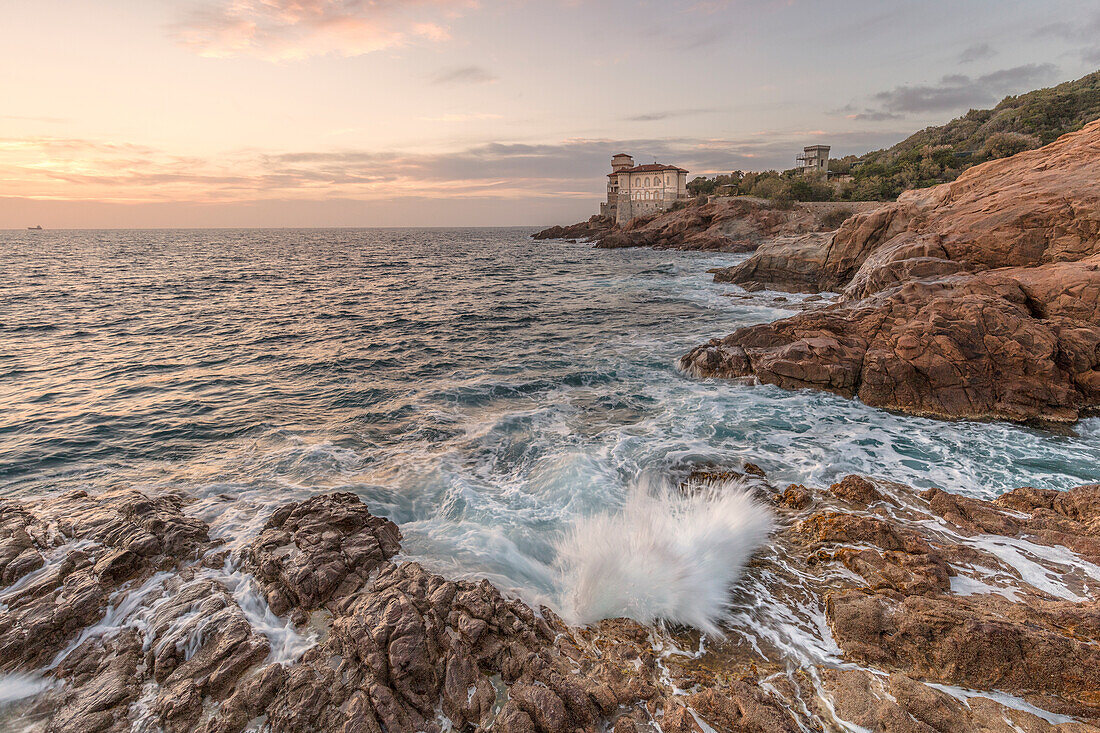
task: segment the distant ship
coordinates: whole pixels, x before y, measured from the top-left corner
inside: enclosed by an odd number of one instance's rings
[[[40,225],[39,225],[32,227],[28,227],[28,230],[41,230],[44,228]]]

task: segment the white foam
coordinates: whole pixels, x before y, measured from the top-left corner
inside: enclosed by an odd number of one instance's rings
[[[20,701],[37,695],[58,682],[38,675],[18,673],[0,675],[0,705],[5,705]]]
[[[317,637],[314,633],[300,634],[290,621],[274,614],[259,589],[253,576],[235,569],[228,562],[222,570],[214,572],[213,576],[228,589],[254,631],[265,636],[270,644],[270,651],[267,662],[287,664],[295,661],[310,648],[317,643]]]
[[[605,618],[628,617],[643,623],[662,621],[690,625],[712,634],[720,634],[720,623],[729,617],[731,586],[738,581],[743,567],[772,529],[771,513],[740,486],[729,484],[685,496],[666,485],[652,489],[643,482],[632,492],[622,512],[581,518],[560,544],[558,557],[563,576],[563,611],[573,623],[588,624]]]
[[[988,552],[1016,571],[1021,580],[1039,590],[1059,598],[1076,602],[1088,600],[1072,590],[1064,579],[1074,571],[1079,575],[1100,582],[1100,567],[1081,558],[1065,547],[1038,545],[1023,539],[992,535],[980,535],[969,539],[969,544]]]
[[[1018,590],[999,586],[990,585],[974,577],[960,573],[950,578],[950,590],[952,594],[963,596],[989,594],[1001,595],[1010,600],[1018,601]]]
[[[969,705],[969,699],[979,697],[990,699],[1006,707],[1031,714],[1041,718],[1052,724],[1056,725],[1079,721],[1075,717],[1054,713],[1038,707],[1019,697],[1000,691],[976,691],[965,688],[929,682],[925,682],[926,685],[944,692]]]

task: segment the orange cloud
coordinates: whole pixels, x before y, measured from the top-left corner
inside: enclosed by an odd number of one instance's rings
[[[178,41],[202,55],[211,57],[252,56],[274,61],[291,60],[332,53],[347,56],[360,55],[420,40],[438,42],[448,38],[447,21],[478,5],[477,0],[215,0],[191,9],[173,28],[173,34]]]
[[[185,202],[190,203],[248,202],[275,199],[319,202],[337,198],[363,201],[472,198],[593,197],[602,193],[610,155],[622,148],[636,153],[639,159],[676,163],[695,173],[790,166],[808,137],[820,135],[820,131],[776,132],[766,138],[752,135],[737,139],[665,138],[619,140],[578,138],[546,143],[485,143],[446,152],[390,151],[349,149],[272,152],[243,150],[207,157],[183,155],[145,146],[56,137],[0,138],[0,197],[62,201],[95,201],[125,203]],[[839,150],[878,149],[899,136],[897,132],[835,133],[826,138]]]

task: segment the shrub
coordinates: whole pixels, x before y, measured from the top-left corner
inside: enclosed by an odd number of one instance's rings
[[[845,221],[856,213],[852,209],[846,208],[836,208],[827,212],[821,219],[822,225],[825,230],[829,230],[838,229]]]
[[[1023,151],[1039,147],[1041,143],[1040,139],[1036,136],[1013,132],[998,132],[989,136],[983,145],[982,152],[987,158],[996,159],[1009,157]]]

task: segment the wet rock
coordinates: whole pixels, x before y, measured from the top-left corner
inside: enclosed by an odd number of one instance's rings
[[[1095,729],[1092,725],[1075,723],[1054,725],[1031,713],[1011,708],[986,697],[973,697],[965,703],[945,693],[902,674],[893,674],[884,678],[863,670],[830,670],[822,671],[823,683],[832,696],[836,716],[847,722],[867,729],[900,733],[1036,733],[1082,733]]]
[[[899,484],[850,475],[824,492],[791,485],[783,495],[793,508],[814,493],[819,511],[780,530],[764,555],[755,559],[736,598],[791,594],[792,607],[819,602],[844,657],[869,669],[806,665],[791,671],[762,638],[703,641],[695,631],[648,628],[627,619],[605,620],[585,628],[569,627],[552,611],[507,598],[488,582],[450,581],[414,563],[395,564],[398,531],[349,494],[326,495],[281,507],[247,550],[253,563],[279,569],[267,584],[295,600],[290,612],[323,606],[332,623],[313,647],[287,665],[270,662],[270,643],[239,604],[241,573],[196,559],[148,579],[132,545],[55,554],[64,544],[42,551],[47,562],[5,598],[25,609],[28,598],[53,599],[66,582],[88,591],[72,624],[94,624],[107,602],[103,584],[136,573],[116,599],[138,607],[130,624],[86,635],[51,673],[66,683],[44,692],[33,709],[51,731],[121,731],[139,728],[235,733],[262,716],[272,731],[441,731],[446,728],[521,731],[694,731],[790,731],[864,728],[885,731],[1019,731],[1084,733],[1100,718],[1100,606],[1093,596],[1091,568],[1066,549],[1094,539],[1100,507],[1100,486],[1086,486],[1063,493],[1022,487],[990,503],[933,490],[920,494]],[[993,699],[971,697],[966,705],[921,680],[1015,694],[1044,709],[1086,720],[1057,726]],[[338,562],[343,579],[320,584],[298,583],[295,568],[327,568]],[[46,659],[26,643],[16,668],[44,667]],[[44,528],[19,520],[34,548]],[[1015,551],[1028,553],[1023,573],[1012,564]],[[745,464],[746,476],[763,485],[762,471]],[[33,504],[10,516],[38,516]],[[729,480],[713,469],[700,478]]]
[[[807,508],[812,502],[812,493],[804,486],[795,484],[791,484],[780,494],[775,494],[772,498],[773,503],[791,509],[799,510]]]
[[[554,226],[532,235],[532,239],[537,240],[560,239],[575,241],[581,239],[591,239],[605,234],[610,231],[614,224],[611,219],[595,215],[587,221],[568,226]]]
[[[286,614],[295,609],[303,622],[307,613],[358,590],[374,570],[399,551],[401,535],[396,525],[386,519],[373,516],[356,496],[344,493],[323,495],[282,507],[274,513],[261,533],[244,551],[244,561],[262,582],[268,602],[275,614]]]
[[[142,640],[137,632],[131,630],[109,640],[93,639],[82,645],[66,658],[58,670],[58,675],[70,685],[57,699],[51,698],[44,702],[50,713],[47,728],[51,733],[86,733],[102,731],[130,731],[129,709],[140,698],[142,686],[139,668],[142,661]]]
[[[43,665],[66,646],[80,630],[92,625],[104,615],[109,595],[126,582],[141,580],[159,568],[174,567],[195,557],[208,541],[206,524],[183,514],[183,499],[169,494],[152,498],[138,491],[113,491],[95,496],[79,491],[29,504],[7,501],[0,502],[0,524],[3,528],[3,547],[10,558],[4,568],[12,582],[22,578],[25,584],[16,592],[6,595],[0,611],[0,670],[33,669]],[[43,559],[46,554],[56,557],[49,565]]]
[[[720,730],[741,731],[748,733],[798,733],[800,729],[796,721],[779,700],[759,687],[736,679],[723,689],[709,689],[690,695],[687,699],[689,706],[713,728]]]
[[[1095,626],[1097,609],[1041,603],[1034,608],[1021,606],[999,596],[941,598],[913,595],[899,600],[850,590],[828,598],[829,617],[838,642],[850,657],[884,668],[904,671],[926,678],[977,689],[998,689],[1043,699],[1050,710],[1100,716],[1100,651],[1094,639],[1081,638],[1054,621],[1075,619],[1077,627]]]
[[[863,477],[855,475],[848,475],[841,481],[830,486],[830,491],[833,495],[852,503],[865,506],[883,499],[882,494],[877,490],[872,482]]]

